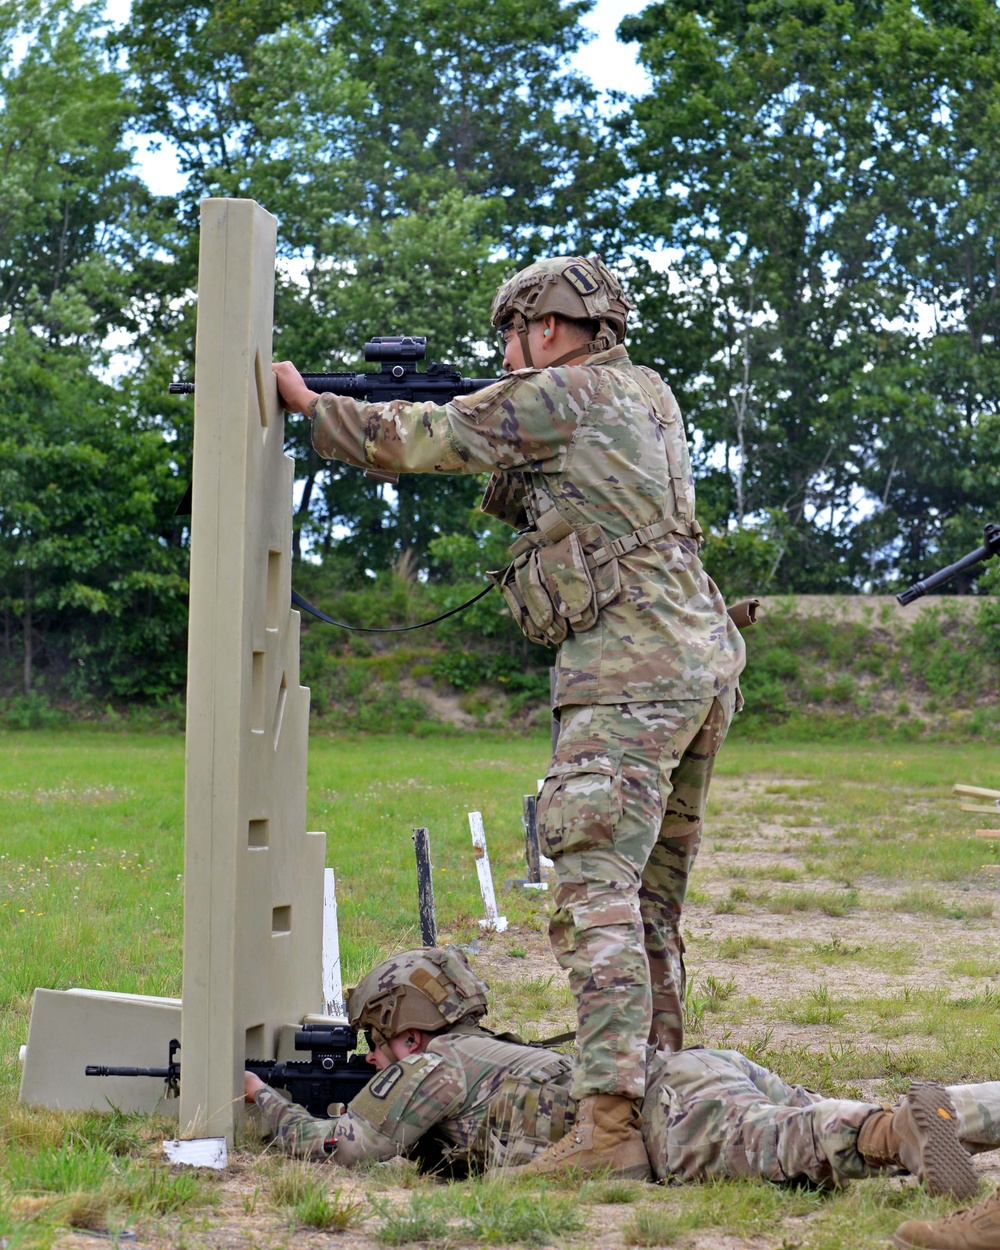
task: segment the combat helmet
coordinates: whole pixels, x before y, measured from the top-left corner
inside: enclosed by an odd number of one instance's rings
[[[590,353],[606,350],[625,340],[627,318],[631,305],[618,280],[597,255],[587,258],[576,256],[546,258],[527,266],[499,287],[491,306],[491,323],[497,331],[503,326],[512,325],[520,340],[526,364],[531,368],[532,362],[527,335],[527,323],[554,313],[577,321],[596,321],[599,327],[597,335],[585,348]],[[576,349],[550,364],[555,366],[581,352]]]
[[[375,1045],[381,1045],[409,1027],[435,1033],[464,1021],[473,1023],[485,1015],[487,986],[472,970],[464,954],[455,947],[424,947],[397,954],[379,964],[355,987],[348,991],[348,1016],[352,1027],[368,1033]]]

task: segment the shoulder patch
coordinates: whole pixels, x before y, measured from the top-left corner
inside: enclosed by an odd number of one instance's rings
[[[402,1067],[398,1064],[394,1064],[375,1077],[367,1086],[367,1090],[374,1098],[382,1100],[386,1098],[404,1074]]]
[[[444,1072],[448,1069],[440,1056],[427,1052],[411,1056],[381,1073],[352,1100],[348,1110],[352,1115],[366,1121],[369,1126],[378,1132],[391,1136],[405,1116],[410,1123],[414,1113],[411,1105],[416,1097],[418,1117],[428,1110],[426,1097],[421,1098],[421,1090],[428,1078],[440,1066]],[[439,1107],[440,1098],[431,1097],[431,1108]],[[436,1111],[435,1118],[441,1118]]]

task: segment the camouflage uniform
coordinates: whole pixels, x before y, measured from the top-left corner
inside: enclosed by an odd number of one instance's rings
[[[380,1073],[337,1120],[318,1120],[266,1087],[255,1096],[268,1128],[287,1153],[354,1166],[365,1159],[383,1160],[410,1153],[424,1134],[436,1129],[451,1154],[479,1167],[516,1164],[535,1155],[572,1125],[575,1105],[569,1091],[570,1061],[554,1052],[503,1042],[473,1027],[461,1026],[434,1039],[425,1054],[408,1058]],[[886,1171],[866,1164],[856,1150],[859,1128],[879,1107],[868,1103],[826,1098],[786,1082],[736,1051],[696,1049],[657,1052],[650,1063],[650,1088],[643,1104],[643,1135],[656,1177],[686,1181],[716,1177],[757,1177],[774,1183],[806,1178],[819,1185],[834,1186]],[[949,1087],[959,1119],[959,1137],[971,1153],[1000,1147],[1000,1082]]]
[[[319,454],[387,472],[493,473],[483,508],[515,527],[534,526],[555,515],[578,535],[593,526],[596,547],[618,540],[622,552],[594,575],[603,604],[592,627],[568,633],[559,650],[554,704],[561,710],[561,738],[539,800],[539,833],[556,866],[551,935],[556,955],[569,974],[578,1006],[580,1050],[573,1094],[608,1093],[640,1098],[645,1088],[645,1042],[678,1048],[682,1042],[683,967],[679,920],[687,878],[698,849],[705,799],[715,756],[728,727],[745,649],[718,592],[698,560],[693,481],[682,423],[672,394],[654,372],[634,366],[620,344],[559,368],[519,370],[492,386],[443,406],[399,402],[372,406],[326,394],[317,402],[312,439]],[[666,520],[676,530],[643,542],[631,536]]]
[[[405,1058],[380,1072],[336,1120],[318,1120],[265,1086],[254,1096],[270,1132],[288,1153],[318,1159],[329,1157],[349,1168],[364,1160],[384,1160],[411,1153],[424,1135],[436,1131],[445,1161],[461,1160],[479,1168],[526,1161],[555,1141],[572,1125],[575,1105],[569,1093],[572,1060],[555,1052],[501,1040],[474,1026],[461,1025],[432,1039],[426,1052]]]
[[[805,1178],[820,1186],[836,1186],[886,1170],[867,1164],[856,1149],[860,1128],[879,1107],[870,1103],[826,1098],[786,1082],[736,1051],[693,1048],[676,1053],[660,1051],[650,1060],[650,1088],[643,1104],[643,1135],[655,1176],[685,1181],[713,1177],[757,1177],[775,1183]],[[958,1137],[971,1153],[1000,1147],[1000,1081],[980,1084],[951,1086],[948,1090],[958,1116]]]

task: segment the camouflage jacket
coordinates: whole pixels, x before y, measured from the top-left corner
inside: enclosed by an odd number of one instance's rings
[[[694,521],[694,487],[682,422],[672,394],[655,372],[634,366],[622,346],[592,355],[583,363],[545,370],[523,369],[485,389],[442,406],[426,403],[366,404],[326,394],[318,399],[312,439],[318,453],[355,465],[402,473],[492,473],[488,511],[516,527],[532,522],[542,497],[577,531],[597,522],[612,541],[669,517]],[[603,608],[593,629],[570,635],[560,648],[554,705],[707,699],[734,683],[744,664],[744,643],[727,616],[721,595],[702,569],[694,539],[671,534],[619,557],[622,589],[616,600]]]
[[[329,1158],[349,1168],[365,1160],[384,1160],[414,1152],[420,1140],[433,1131],[443,1161],[462,1160],[476,1167],[527,1161],[551,1142],[559,1140],[572,1124],[576,1106],[569,1094],[572,1059],[555,1052],[502,1040],[472,1026],[461,1026],[433,1039],[424,1054],[411,1056],[378,1073],[337,1119],[319,1120],[267,1087],[258,1091],[255,1099],[266,1125],[284,1150],[299,1157]]]

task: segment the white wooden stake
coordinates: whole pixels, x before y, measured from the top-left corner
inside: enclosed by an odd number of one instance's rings
[[[481,927],[500,933],[507,929],[507,920],[505,916],[498,915],[498,911],[488,855],[482,817],[479,812],[470,812],[469,819],[478,875],[486,916],[479,923]]]
[[[335,883],[335,872],[331,867],[324,870],[324,893],[322,971],[324,1014],[331,1016],[345,1016],[341,971]]]

